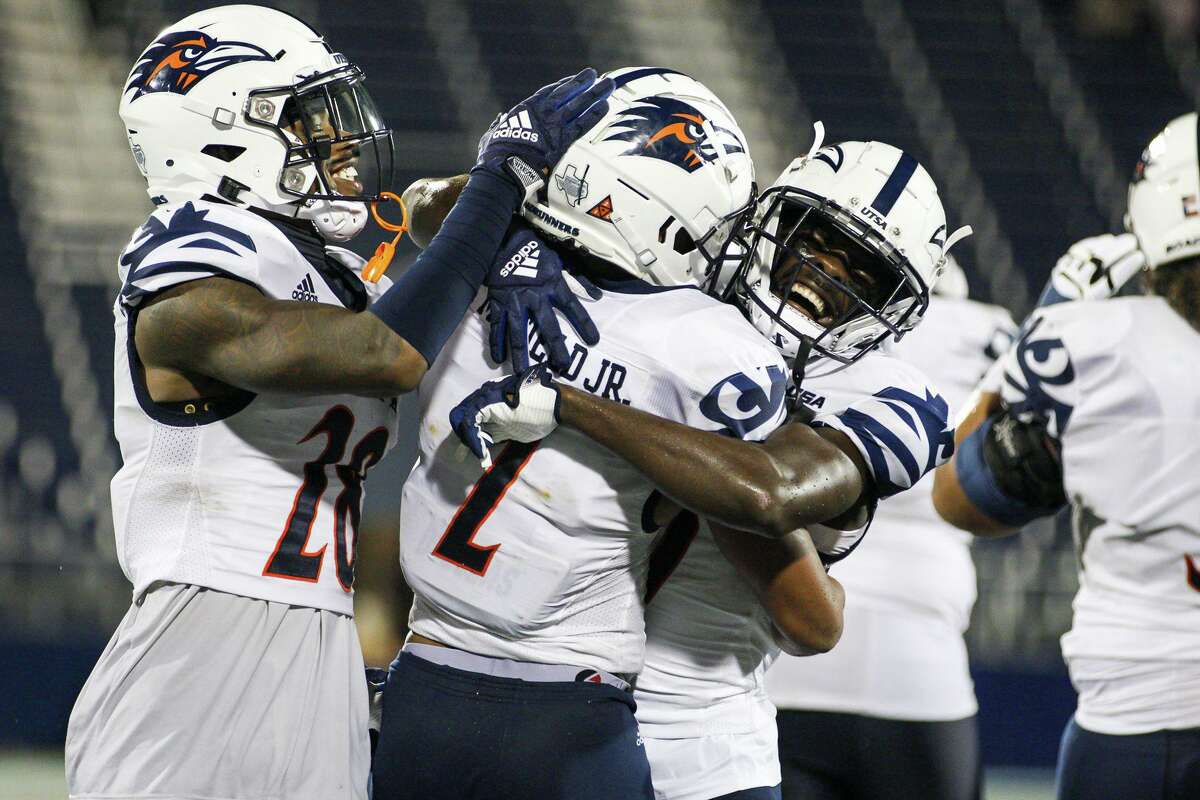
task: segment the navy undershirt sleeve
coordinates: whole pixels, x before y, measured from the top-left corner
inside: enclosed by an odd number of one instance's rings
[[[437,234],[413,264],[369,310],[411,345],[432,365],[482,285],[514,213],[519,210],[522,194],[514,182],[487,169],[477,168],[472,171],[466,186]]]

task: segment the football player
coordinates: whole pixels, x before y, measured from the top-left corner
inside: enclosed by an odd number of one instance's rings
[[[777,709],[784,798],[900,797],[963,800],[979,797],[981,773],[975,715],[977,709],[963,639],[977,591],[967,536],[943,522],[931,507],[931,478],[880,505],[870,533],[853,557],[838,565],[836,575],[846,589],[845,630],[835,650],[815,658],[781,657],[766,674],[768,692]],[[919,368],[934,380],[954,416],[984,372],[1014,337],[1015,326],[1006,310],[967,299],[967,280],[961,269],[950,257],[921,325],[893,347],[892,354]]]
[[[495,389],[485,388],[464,402],[463,413],[492,440],[534,440],[550,431],[580,432],[626,459],[653,481],[663,497],[647,514],[646,528],[665,527],[648,591],[646,663],[637,683],[638,720],[646,740],[657,797],[675,800],[778,798],[780,777],[773,709],[762,680],[780,647],[798,655],[829,650],[841,635],[842,588],[823,569],[857,548],[877,500],[902,492],[949,455],[952,446],[945,402],[912,366],[873,351],[885,340],[905,333],[920,320],[948,249],[970,229],[946,235],[945,215],[933,181],[911,155],[879,142],[842,142],[798,157],[758,200],[740,267],[715,283],[793,365],[797,416],[759,445],[728,435],[756,416],[763,398],[734,391],[741,380],[733,374],[701,402],[725,427],[714,433],[653,416],[556,382],[541,368]],[[747,530],[772,538],[746,537]]]
[[[1062,640],[1063,655],[1079,697],[1077,709],[1063,735],[1058,764],[1057,797],[1078,800],[1200,797],[1200,470],[1200,382],[1195,369],[1200,360],[1200,163],[1197,156],[1197,115],[1193,112],[1171,121],[1143,152],[1128,192],[1128,219],[1133,236],[1106,236],[1080,242],[1057,266],[1044,300],[1080,300],[1047,304],[1030,315],[1017,340],[981,384],[982,393],[958,429],[959,453],[935,475],[934,504],[946,521],[980,536],[1003,535],[1070,504],[1080,569],[1072,627]],[[1143,265],[1149,294],[1105,299]]]
[[[575,431],[564,429],[537,442],[496,448],[486,469],[456,440],[450,413],[466,394],[504,373],[498,359],[479,352],[488,332],[482,317],[469,313],[421,385],[420,461],[404,487],[400,560],[415,597],[410,620],[412,634],[391,668],[384,696],[382,727],[373,767],[375,798],[652,798],[649,770],[633,714],[631,682],[642,666],[644,642],[642,598],[651,543],[642,525],[651,518],[653,486],[630,465]],[[529,199],[522,214],[539,233],[517,228],[497,259],[502,272],[532,276],[560,258],[596,286],[596,296],[584,301],[602,336],[597,346],[570,340],[571,363],[562,380],[629,406],[716,431],[726,428],[726,416],[707,397],[741,396],[757,410],[739,421],[737,436],[759,439],[784,416],[785,365],[778,352],[733,309],[698,290],[696,284],[752,198],[753,169],[744,137],[727,109],[708,89],[685,75],[658,67],[616,70],[609,114],[565,153],[543,195]],[[528,333],[523,319],[498,313],[496,343],[524,346]]]
[[[589,71],[541,91],[513,110],[523,126],[497,124],[482,143],[479,162],[438,239],[390,290],[362,280],[360,258],[326,243],[353,237],[390,177],[391,140],[363,84],[363,74],[305,24],[286,14],[252,5],[201,11],[164,30],[135,63],[119,106],[134,156],[157,207],[120,257],[121,288],[116,304],[115,431],[125,460],[112,485],[118,557],[133,586],[133,603],[75,703],[66,740],[66,771],[72,798],[366,798],[368,771],[367,705],[362,658],[352,618],[352,594],[363,477],[396,440],[396,394],[414,389],[480,288],[512,214],[570,142],[603,114],[607,85]],[[517,303],[553,283],[516,295],[497,277],[500,297]]]

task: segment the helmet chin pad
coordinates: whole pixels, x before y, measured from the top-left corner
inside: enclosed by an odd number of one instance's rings
[[[368,213],[366,204],[361,202],[340,200],[315,200],[299,212],[298,217],[310,219],[321,234],[328,240],[339,242],[346,242],[361,233],[367,223]]]

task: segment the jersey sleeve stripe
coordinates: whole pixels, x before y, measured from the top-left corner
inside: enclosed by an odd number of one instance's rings
[[[192,241],[179,246],[179,249],[209,249],[221,251],[237,256],[239,255],[234,249],[212,238],[205,238]]]
[[[837,416],[848,430],[854,432],[859,440],[872,452],[872,470],[882,492],[895,486],[895,491],[911,486],[920,478],[922,472],[908,444],[898,435],[876,419],[856,409],[850,408]],[[904,471],[905,475],[901,476],[887,466],[889,454]]]
[[[172,286],[209,277],[221,277],[249,283],[245,278],[237,274],[212,265],[192,262],[169,262],[148,268],[128,277],[120,292],[120,300],[127,305],[135,305],[146,298]]]

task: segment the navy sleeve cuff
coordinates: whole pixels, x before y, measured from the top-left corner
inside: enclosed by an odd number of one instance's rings
[[[988,419],[962,441],[958,448],[955,460],[955,473],[965,495],[978,510],[997,522],[1010,527],[1020,527],[1031,521],[1047,514],[1045,510],[1031,506],[1019,499],[1010,497],[1000,489],[984,457],[984,442],[995,420],[994,416]]]

